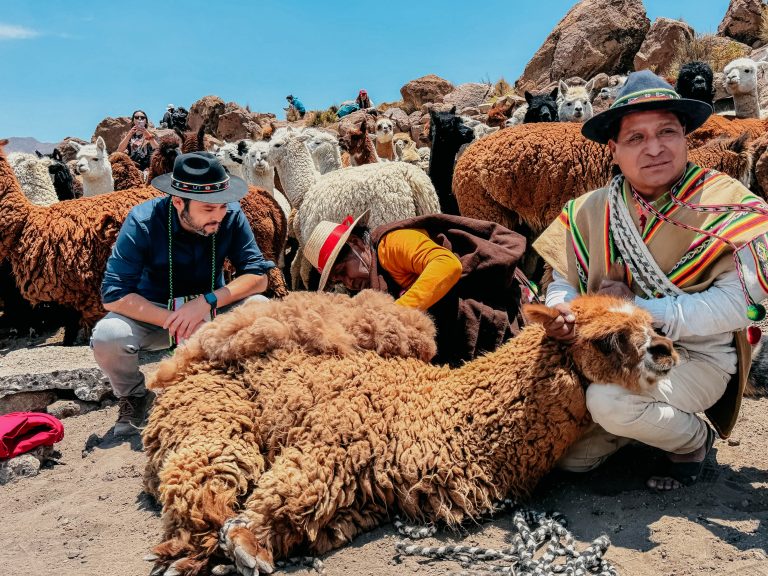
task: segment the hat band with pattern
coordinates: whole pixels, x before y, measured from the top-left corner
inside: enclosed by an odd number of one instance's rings
[[[661,88],[653,88],[630,93],[616,100],[611,108],[617,108],[622,106],[641,102],[665,100],[679,100],[680,96],[673,90]]]
[[[209,193],[222,191],[229,188],[229,177],[220,182],[208,184],[194,184],[182,181],[171,177],[171,184],[172,188],[184,192],[190,192]]]

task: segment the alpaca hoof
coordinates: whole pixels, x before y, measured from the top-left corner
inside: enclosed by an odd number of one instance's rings
[[[274,572],[274,567],[271,554],[260,545],[253,534],[247,528],[247,520],[240,518],[231,518],[222,527],[219,534],[219,546],[227,557],[234,560],[237,573],[243,576],[255,576],[259,574],[270,574]]]

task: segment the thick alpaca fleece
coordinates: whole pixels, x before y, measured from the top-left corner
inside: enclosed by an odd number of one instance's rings
[[[608,148],[581,136],[581,125],[574,123],[539,123],[510,127],[474,143],[457,162],[454,177],[454,190],[462,216],[492,221],[514,230],[524,223],[534,237],[542,232],[558,215],[567,201],[589,191],[606,185],[611,176],[612,159]],[[689,160],[704,167],[722,171],[732,177],[741,180],[751,167],[749,151],[731,141],[715,141],[689,152]]]
[[[750,139],[759,137],[768,131],[768,122],[755,118],[744,118],[742,119],[713,114],[706,120],[704,124],[695,130],[688,134],[687,139],[689,149],[697,148],[711,140],[722,137],[729,138],[735,138],[741,136],[744,132],[748,133]]]
[[[761,112],[758,87],[758,74],[767,64],[763,62],[756,62],[750,58],[739,58],[728,63],[724,68],[725,84],[726,92],[734,98],[735,114],[737,118],[761,118]]]
[[[722,138],[710,141],[696,149],[689,151],[689,159],[699,165],[708,168],[714,169],[729,175],[749,188],[753,177],[753,151],[747,144],[750,135],[745,133],[735,138]]]
[[[317,129],[308,128],[303,131],[308,135],[305,142],[309,150],[317,170],[321,175],[331,171],[340,169],[342,166],[342,162],[339,144],[337,135]]]
[[[671,341],[653,334],[651,315],[620,299],[589,296],[572,302],[580,327],[572,344],[547,339],[540,324],[531,325],[497,351],[454,370],[427,365],[434,330],[424,314],[397,306],[386,296],[365,291],[354,298],[320,293],[291,294],[281,302],[247,304],[214,320],[161,365],[150,387],[160,392],[142,437],[148,459],[144,486],[162,502],[166,541],[154,548],[160,566],[171,564],[183,575],[202,573],[219,545],[219,531],[226,520],[238,514],[245,524],[222,538],[228,557],[245,552],[271,566],[274,560],[304,549],[320,555],[400,514],[414,521],[443,522],[453,526],[484,513],[499,498],[526,496],[590,424],[583,389],[589,381],[611,381],[632,389],[650,386],[676,363]],[[550,322],[555,311],[539,305],[528,309],[531,322]]]
[[[114,185],[115,190],[124,190],[139,187],[145,184],[142,173],[136,166],[127,154],[120,152],[115,152],[108,157],[111,166]]]
[[[223,145],[215,147],[214,151],[216,157],[229,174],[245,179],[246,173],[244,163],[249,147],[254,142],[247,140],[242,140],[235,143],[229,143],[225,141]]]
[[[339,145],[341,149],[349,154],[350,162],[350,166],[360,166],[379,162],[379,158],[376,151],[376,147],[371,137],[368,133],[367,121],[364,117],[358,126],[353,126],[339,134]]]
[[[8,258],[14,276],[24,298],[33,305],[44,302],[53,302],[76,309],[81,315],[86,326],[91,327],[104,315],[100,294],[100,284],[109,254],[124,219],[132,207],[160,193],[151,188],[144,187],[56,203],[47,207],[35,206],[25,198],[5,157],[0,153],[0,218],[3,223],[0,234],[0,260]]]
[[[69,142],[77,151],[77,170],[83,180],[83,196],[88,197],[115,191],[111,165],[103,138],[99,136],[95,144],[81,145],[73,141]]]
[[[174,130],[181,140],[181,151],[185,154],[190,152],[201,151],[205,150],[205,142],[204,138],[205,134],[205,126],[203,123],[197,131],[191,131],[183,132],[179,130]]]
[[[714,84],[714,77],[712,69],[706,62],[697,61],[693,61],[685,64],[681,67],[675,85],[675,89],[682,98],[698,100],[713,106],[715,93]]]
[[[390,118],[379,118],[376,123],[375,141],[377,154],[380,159],[385,160],[392,161],[396,159],[393,140],[394,132],[394,124]]]
[[[40,206],[48,206],[59,201],[48,168],[48,163],[32,154],[24,153],[11,153],[8,157],[8,161],[14,172],[24,194],[33,204]]]
[[[558,117],[560,122],[585,122],[593,116],[592,104],[591,104],[594,81],[590,80],[585,86],[570,86],[561,80],[559,83],[558,104]]]
[[[173,166],[176,158],[181,152],[181,140],[177,135],[167,134],[160,138],[158,144],[158,148],[154,150],[151,158],[147,176],[147,182],[151,183],[152,179],[160,175],[173,171]]]

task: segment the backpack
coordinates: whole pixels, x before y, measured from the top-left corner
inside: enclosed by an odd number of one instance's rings
[[[345,104],[341,106],[337,112],[337,117],[340,118],[358,110],[359,110],[359,106],[355,103],[348,103],[350,104]]]

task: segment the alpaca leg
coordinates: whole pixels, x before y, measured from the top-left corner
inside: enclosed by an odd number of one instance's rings
[[[238,517],[248,528],[247,532],[237,532],[237,538],[222,534],[221,547],[228,557],[236,560],[238,554],[246,552],[251,556],[258,554],[271,564],[272,553],[278,558],[286,556],[299,545],[305,545],[318,554],[347,542],[362,531],[376,526],[386,514],[384,506],[371,503],[362,508],[360,503],[364,490],[360,483],[364,468],[368,465],[371,453],[367,443],[345,447],[322,443],[303,447],[306,451],[287,447],[275,461],[271,469],[262,475],[244,506],[244,510]],[[241,572],[248,575],[257,573]]]
[[[464,186],[471,187],[471,190],[465,191],[461,187],[454,186],[454,191],[460,214],[466,217],[495,222],[514,231],[519,222],[519,216],[495,200],[482,185],[480,182],[471,182]]]

